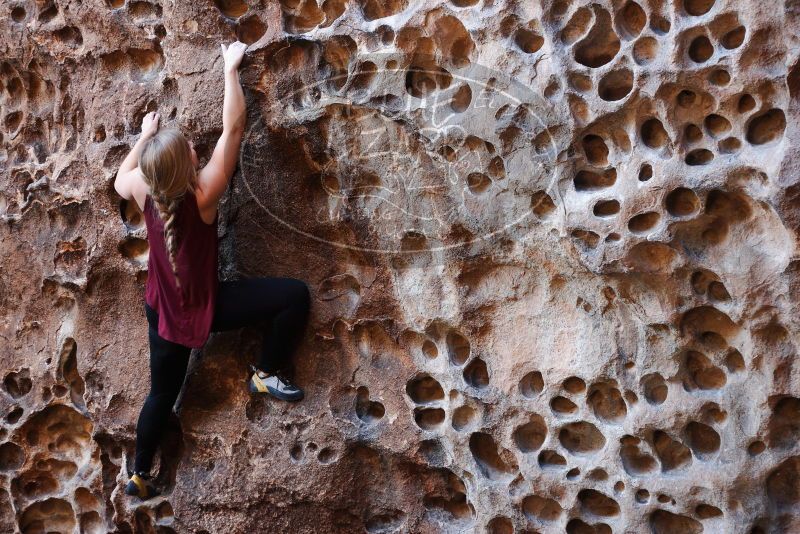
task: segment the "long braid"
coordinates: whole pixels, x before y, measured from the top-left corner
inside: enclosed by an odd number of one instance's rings
[[[186,193],[194,190],[196,178],[195,162],[189,143],[179,131],[171,129],[160,131],[146,143],[139,157],[139,167],[150,190],[150,194],[158,210],[159,216],[164,226],[164,240],[177,287],[181,288],[177,265],[177,255],[179,244],[177,222],[178,212]]]
[[[181,287],[180,280],[177,269],[177,260],[178,238],[176,228],[177,215],[178,209],[182,200],[182,197],[170,199],[165,198],[161,195],[152,195],[158,209],[160,217],[164,225],[164,238],[170,262],[175,278],[177,287]]]

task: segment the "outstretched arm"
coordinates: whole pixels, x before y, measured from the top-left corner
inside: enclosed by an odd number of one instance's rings
[[[239,78],[238,69],[247,45],[237,41],[228,47],[222,46],[225,69],[225,90],[223,106],[223,132],[216,145],[208,164],[198,174],[197,202],[202,216],[206,221],[213,220],[216,213],[217,205],[225,191],[236,167],[246,119],[245,101]]]
[[[142,133],[132,149],[123,161],[116,175],[114,185],[116,191],[124,199],[129,200],[145,185],[138,169],[138,159],[144,145],[148,139],[155,135],[158,129],[159,114],[155,112],[149,112],[144,117],[142,123]]]

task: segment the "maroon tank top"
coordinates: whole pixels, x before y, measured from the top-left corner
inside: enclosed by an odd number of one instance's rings
[[[207,224],[201,219],[195,196],[189,191],[179,205],[175,227],[177,231],[178,245],[176,257],[177,270],[180,281],[180,290],[177,286],[166,247],[162,222],[156,205],[149,194],[146,198],[144,213],[148,235],[149,247],[148,272],[145,295],[145,302],[159,314],[158,334],[166,340],[193,348],[201,348],[208,337],[216,303],[218,283],[218,259],[217,214],[212,224]]]

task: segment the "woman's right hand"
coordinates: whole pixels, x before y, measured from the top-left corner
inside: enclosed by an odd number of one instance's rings
[[[231,72],[237,70],[241,62],[248,45],[239,41],[236,41],[228,46],[221,44],[222,53],[224,61],[224,67],[226,72]]]
[[[158,126],[160,115],[156,112],[149,112],[143,117],[141,129],[141,134],[142,138],[146,139],[152,137],[157,133],[159,125]]]

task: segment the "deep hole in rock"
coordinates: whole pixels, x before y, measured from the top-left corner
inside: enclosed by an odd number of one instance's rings
[[[627,407],[619,389],[612,384],[607,382],[599,382],[592,385],[587,396],[587,403],[591,408],[596,417],[602,421],[609,423],[618,423],[625,419],[627,412]]]
[[[575,229],[570,234],[574,239],[584,246],[590,249],[593,249],[597,247],[599,240],[599,235],[593,231],[582,229]]]
[[[428,375],[419,375],[407,383],[406,387],[406,391],[409,397],[417,404],[427,404],[445,399],[444,391],[438,381]]]
[[[620,508],[617,501],[598,491],[591,489],[584,489],[579,492],[577,496],[582,508],[590,514],[601,517],[612,517],[620,514]]]
[[[696,166],[705,165],[709,163],[714,159],[714,155],[710,150],[706,149],[697,149],[689,152],[686,156],[685,160],[686,164],[692,166]]]
[[[560,504],[555,499],[537,496],[538,495],[528,495],[522,501],[521,505],[523,513],[530,519],[548,522],[556,521],[561,517],[563,510]]]
[[[685,432],[689,445],[695,456],[703,460],[707,460],[720,449],[721,439],[718,433],[711,427],[702,423],[692,421],[685,427]]]
[[[455,430],[460,431],[470,428],[477,418],[477,413],[475,409],[470,406],[460,406],[454,410],[452,417],[452,425]]]
[[[19,421],[22,416],[24,412],[23,408],[18,406],[9,411],[9,412],[6,416],[6,422],[11,425],[15,424]]]
[[[23,22],[26,16],[26,12],[23,6],[15,6],[11,11],[11,17],[13,21],[18,23]]]
[[[78,28],[74,26],[65,26],[53,32],[53,37],[62,44],[71,48],[77,48],[83,45],[83,40],[82,34]]]
[[[661,217],[658,212],[644,212],[646,213],[639,214],[631,218],[628,222],[628,229],[634,233],[645,233],[653,229],[658,223]]]
[[[680,107],[685,108],[690,108],[696,104],[698,100],[697,94],[693,91],[686,89],[679,92],[676,98],[677,103]]]
[[[748,446],[747,451],[749,455],[755,457],[762,453],[766,450],[766,444],[762,441],[755,441]]]
[[[704,121],[704,125],[709,134],[716,138],[718,138],[724,135],[731,130],[731,124],[729,120],[722,116],[717,114],[709,114]]]
[[[214,0],[214,3],[219,11],[226,17],[233,19],[237,19],[243,15],[248,11],[248,5],[242,0]]]
[[[708,78],[710,83],[714,85],[720,86],[724,86],[731,82],[731,78],[730,73],[724,69],[715,69],[710,73]]]
[[[641,166],[638,177],[639,182],[644,182],[650,180],[653,176],[653,169],[651,164],[646,163]]]
[[[608,157],[609,151],[603,139],[597,135],[591,134],[583,137],[582,144],[585,155],[590,164],[600,167],[605,167],[608,163]]]
[[[669,214],[676,217],[686,217],[699,212],[701,206],[699,198],[693,190],[683,187],[678,187],[669,193],[665,199],[665,206]]]
[[[542,392],[544,388],[544,381],[541,372],[537,371],[532,371],[525,374],[520,381],[519,386],[520,393],[527,398],[534,398]]]
[[[25,461],[25,454],[22,448],[13,442],[7,442],[0,445],[0,471],[13,471],[19,469]]]
[[[648,242],[640,242],[630,249],[624,260],[625,265],[632,269],[639,271],[652,273],[669,271],[672,267],[677,257],[677,252],[671,247],[662,243]]]
[[[629,0],[620,11],[618,16],[619,18],[618,24],[624,32],[628,38],[634,38],[638,36],[646,24],[647,20],[647,16],[643,8],[636,1]]]
[[[531,414],[528,421],[515,429],[512,435],[515,444],[520,451],[524,453],[529,453],[534,452],[542,446],[547,435],[547,427],[543,418],[536,414]]]
[[[366,20],[370,21],[390,16],[400,12],[406,8],[407,0],[357,0],[360,6]]]
[[[544,469],[549,468],[560,468],[566,465],[566,459],[555,451],[551,450],[543,450],[539,455],[537,459],[539,466]]]
[[[538,218],[545,219],[555,211],[556,207],[550,195],[543,191],[538,191],[531,196],[531,209]]]
[[[44,532],[72,532],[76,525],[76,520],[74,511],[71,505],[65,500],[53,497],[31,503],[21,514],[19,521],[19,528],[23,533]]]
[[[740,372],[745,370],[745,364],[744,359],[739,351],[734,348],[731,352],[726,355],[726,359],[725,363],[726,367],[730,373]]]
[[[787,449],[791,447],[800,440],[800,398],[786,396],[777,401],[774,406],[769,422],[769,427],[768,441],[771,448],[778,449]]]
[[[641,450],[642,444],[641,440],[633,436],[627,435],[620,439],[620,457],[624,468],[627,473],[632,476],[641,476],[652,472],[657,469],[657,464],[655,459],[649,454]]]
[[[633,73],[628,69],[618,69],[605,74],[601,79],[598,86],[598,93],[601,99],[608,101],[617,101],[622,99],[630,93],[633,87]]]
[[[544,43],[544,39],[539,34],[528,28],[520,28],[515,32],[514,41],[523,52],[532,53],[539,51]]]
[[[469,448],[482,474],[487,478],[494,480],[501,480],[513,474],[513,469],[501,456],[498,451],[498,447],[493,437],[489,434],[481,432],[476,432],[471,435],[469,441]]]
[[[700,534],[704,532],[703,525],[698,521],[687,516],[675,514],[665,510],[656,510],[650,515],[649,522],[651,530],[653,534],[674,534],[678,533],[685,534]]]
[[[696,388],[703,390],[712,390],[719,389],[725,386],[727,379],[725,372],[711,362],[707,356],[697,351],[691,350],[686,353],[685,363],[688,373],[688,380],[684,380],[684,386],[690,391]]]
[[[656,118],[651,118],[644,122],[641,127],[641,137],[644,144],[650,148],[656,149],[660,149],[666,146],[670,141],[669,137],[660,120]]]
[[[450,360],[454,365],[463,365],[468,359],[470,355],[470,343],[465,337],[454,331],[452,331],[447,334],[446,343]]]
[[[733,154],[737,152],[741,149],[742,144],[740,140],[734,137],[729,137],[724,139],[719,142],[718,146],[720,153],[725,154]]]
[[[756,108],[756,102],[752,95],[748,94],[743,94],[740,98],[737,105],[737,109],[739,113],[746,113]]]
[[[453,111],[457,113],[462,113],[468,109],[472,100],[472,91],[469,84],[463,84],[457,89],[452,98],[450,106]]]
[[[566,534],[613,534],[612,529],[607,524],[603,523],[589,524],[580,519],[574,518],[566,524]]]
[[[585,38],[576,44],[574,48],[574,57],[578,63],[591,68],[598,68],[610,62],[616,55],[620,48],[620,41],[613,29],[610,13],[596,3],[593,7],[595,21],[592,28]]]
[[[586,384],[584,380],[579,377],[575,376],[571,376],[564,380],[562,384],[564,390],[572,394],[576,394],[581,393],[586,390]]]
[[[414,411],[414,419],[417,425],[424,430],[433,430],[439,427],[444,422],[446,414],[444,410],[440,408],[416,408]]]
[[[470,191],[475,194],[480,194],[486,192],[493,182],[486,174],[479,172],[472,172],[467,177],[467,185]]]
[[[786,119],[785,114],[782,109],[773,108],[753,118],[749,123],[747,127],[747,134],[746,138],[748,142],[754,145],[761,145],[775,142],[782,138],[786,127]]]
[[[636,64],[642,66],[649,64],[654,60],[658,53],[659,47],[658,42],[654,37],[646,36],[638,39],[635,43],[633,49],[633,57]]]
[[[714,49],[708,37],[704,35],[699,36],[694,38],[690,44],[688,50],[688,54],[691,60],[697,63],[703,63],[709,60],[714,53]]]
[[[619,201],[615,199],[609,200],[603,200],[599,201],[594,205],[593,210],[593,214],[598,217],[612,217],[619,213],[620,209]]]
[[[120,242],[118,249],[121,254],[128,259],[143,263],[147,261],[149,250],[149,245],[146,239],[135,237],[130,237]]]
[[[267,27],[257,15],[252,15],[238,22],[236,30],[238,40],[249,45],[255,43],[265,34]]]
[[[464,380],[468,385],[477,389],[481,389],[486,388],[489,384],[489,373],[485,362],[481,358],[476,358],[469,363],[463,372]]]
[[[746,30],[744,26],[740,26],[728,32],[722,37],[721,42],[722,46],[727,49],[733,49],[737,48],[743,44],[746,34]]]
[[[562,396],[556,396],[550,401],[550,406],[554,413],[561,415],[569,415],[577,412],[578,406],[574,402],[567,398]]]
[[[26,368],[24,368],[19,371],[13,371],[8,373],[3,380],[3,386],[7,393],[14,399],[18,399],[28,394],[32,388],[32,381],[30,377],[30,371]]]
[[[582,170],[577,173],[573,181],[576,191],[594,191],[604,189],[612,186],[616,182],[617,174],[616,169],[612,168],[599,173],[588,170]]]
[[[605,446],[606,440],[603,434],[591,423],[584,421],[565,424],[559,431],[559,440],[563,447],[573,454],[577,455],[590,454],[598,451]]]
[[[800,456],[794,456],[785,460],[774,469],[769,475],[766,480],[766,491],[769,502],[773,509],[780,513],[786,513],[793,509],[800,503]]]
[[[16,131],[22,123],[23,115],[24,114],[20,111],[9,112],[5,117],[4,122],[5,128],[7,132],[12,133]]]
[[[673,439],[665,432],[658,430],[653,433],[653,446],[657,456],[661,464],[662,471],[666,472],[687,467],[691,462],[691,453],[689,449],[681,443]]]
[[[574,43],[584,35],[588,29],[590,23],[593,19],[593,13],[588,7],[582,6],[576,10],[562,31],[560,36],[563,43],[568,45]]]
[[[684,0],[683,4],[685,10],[689,15],[696,16],[700,16],[705,14],[709,12],[713,6],[716,0]]]
[[[369,389],[364,386],[358,387],[355,405],[356,416],[361,420],[367,423],[375,423],[384,417],[385,413],[385,408],[382,403],[370,400],[369,393]]]
[[[709,504],[701,503],[695,507],[695,514],[698,518],[702,520],[709,519],[717,517],[721,517],[723,515],[722,511],[718,508]]]
[[[85,390],[85,383],[78,371],[77,364],[77,345],[73,338],[66,338],[63,344],[59,359],[59,375],[66,381],[69,386],[72,401],[77,407],[84,408],[85,404],[83,398]]]
[[[514,534],[514,530],[512,521],[508,518],[504,517],[494,517],[487,525],[487,534]]]

